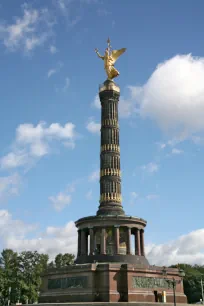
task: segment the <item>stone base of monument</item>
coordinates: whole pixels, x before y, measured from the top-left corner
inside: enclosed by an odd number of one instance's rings
[[[90,302],[136,302],[149,303],[162,302],[162,294],[165,290],[167,303],[173,303],[173,286],[171,281],[173,278],[177,281],[176,290],[176,303],[187,303],[187,299],[183,292],[183,283],[180,277],[177,269],[166,268],[168,277],[164,277],[162,274],[162,268],[154,266],[143,266],[134,264],[114,263],[92,263],[90,264],[78,264],[59,269],[49,269],[43,276],[43,283],[39,299],[39,303],[51,303],[88,302],[87,305],[91,305]]]

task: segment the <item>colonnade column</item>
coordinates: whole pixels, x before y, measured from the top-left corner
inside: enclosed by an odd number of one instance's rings
[[[140,236],[141,250],[141,255],[144,256],[144,231],[142,228],[140,231]]]
[[[86,234],[84,230],[82,228],[81,233],[81,255],[86,255]]]
[[[127,254],[131,254],[131,228],[127,228]]]
[[[119,226],[115,226],[115,254],[119,254]]]
[[[93,255],[94,251],[94,232],[93,228],[89,228],[90,240],[90,254],[88,255]]]
[[[86,230],[85,235],[85,255],[88,255],[88,233]]]
[[[102,228],[101,233],[101,254],[106,254],[106,229],[104,228]]]
[[[140,238],[140,230],[138,229],[136,229],[135,236],[135,255],[139,255],[140,257],[141,253]]]
[[[78,252],[77,256],[80,256],[81,254],[81,230],[78,230]]]

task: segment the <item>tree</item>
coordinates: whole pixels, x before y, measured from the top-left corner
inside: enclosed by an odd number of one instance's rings
[[[67,253],[63,254],[59,253],[61,254],[56,255],[55,260],[55,264],[56,268],[58,268],[65,267],[74,263],[74,258],[76,257],[72,254]]]
[[[41,275],[48,267],[59,268],[67,266],[74,263],[74,255],[66,253],[67,254],[58,254],[55,258],[55,260],[48,264],[49,256],[46,254],[40,254],[36,251],[33,252],[29,251],[25,251],[18,254],[18,253],[10,249],[7,249],[2,251],[0,255],[0,305],[5,305],[9,299],[11,303],[15,303],[19,301],[25,303],[27,302],[32,303],[36,302],[38,299],[38,294],[40,290],[41,284]]]
[[[38,293],[40,289],[41,283],[41,275],[43,271],[47,268],[49,256],[45,254],[40,254],[36,251],[33,252],[29,251],[25,251],[20,254],[20,258],[21,274],[23,279],[21,291],[22,291],[22,299],[25,303],[27,300],[31,303],[36,302],[38,298]]]
[[[0,258],[1,279],[1,297],[2,301],[10,300],[13,301],[17,291],[19,286],[19,282],[17,278],[19,269],[19,261],[18,254],[10,249],[7,249],[2,251]]]
[[[188,301],[188,303],[195,303],[199,301],[202,297],[201,290],[201,278],[203,274],[204,276],[204,266],[194,265],[194,266],[187,264],[181,264],[177,265],[174,265],[170,267],[174,268],[179,266],[179,268],[184,270],[185,274],[185,276],[183,280],[184,288],[184,293],[186,294]]]

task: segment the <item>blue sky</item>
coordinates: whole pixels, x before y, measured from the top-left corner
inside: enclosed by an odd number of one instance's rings
[[[53,255],[60,252],[75,252],[77,239],[73,221],[81,217],[95,214],[99,203],[99,183],[98,179],[100,139],[100,108],[97,96],[98,87],[106,78],[102,62],[96,56],[93,49],[98,48],[100,53],[104,52],[108,35],[114,49],[126,47],[127,51],[115,65],[121,74],[116,81],[121,88],[120,113],[120,133],[123,205],[127,214],[142,217],[148,221],[145,235],[147,256],[152,263],[165,264],[181,261],[204,264],[203,189],[203,179],[204,167],[203,159],[204,103],[204,62],[203,15],[204,5],[203,1],[153,1],[141,0],[135,1],[85,0],[21,1],[3,0],[0,6],[0,95],[1,99],[0,126],[1,133],[0,152],[0,242],[1,248],[10,247],[17,250],[34,249]]]

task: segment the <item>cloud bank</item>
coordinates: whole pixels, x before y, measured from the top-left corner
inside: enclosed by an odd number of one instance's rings
[[[5,23],[0,25],[0,40],[2,40],[4,45],[7,49],[11,51],[22,50],[26,52],[29,52],[42,45],[43,45],[52,34],[52,28],[55,22],[51,16],[47,9],[38,10],[30,8],[26,3],[22,7],[22,17],[15,18],[14,22],[10,24]]]
[[[203,119],[204,115],[204,81],[204,58],[194,57],[190,54],[188,55],[178,55],[164,62],[159,64],[146,83],[142,87],[133,86],[129,86],[130,96],[126,101],[126,105],[128,109],[139,114],[143,118],[148,117],[156,121],[160,128],[165,132],[170,133],[174,136],[182,140],[196,133],[204,131],[204,123]]]
[[[75,125],[70,122],[66,123],[63,127],[60,123],[53,123],[48,127],[45,122],[41,122],[34,126],[33,124],[27,123],[19,125],[16,130],[16,137],[13,146],[13,150],[4,156],[0,160],[0,167],[3,169],[10,169],[31,164],[36,160],[50,153],[51,149],[51,144],[55,141],[59,141],[65,146],[70,148],[74,148],[76,135],[75,129]]]
[[[3,248],[11,248],[17,251],[30,250],[37,250],[42,253],[48,253],[52,259],[56,254],[68,252],[76,254],[77,250],[77,230],[73,221],[71,221],[61,227],[47,226],[40,236],[38,226],[31,224],[27,224],[20,220],[15,220],[7,210],[0,210],[0,241]],[[145,249],[147,258],[151,264],[168,266],[172,264],[182,263],[197,264],[204,265],[204,230],[202,228],[181,236],[174,240],[159,245],[153,244],[147,244]],[[36,238],[30,238],[32,234]]]

